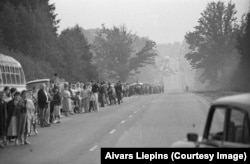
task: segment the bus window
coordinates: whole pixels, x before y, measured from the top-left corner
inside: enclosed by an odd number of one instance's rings
[[[1,70],[2,74],[4,71],[5,73],[4,66],[1,66],[1,68],[0,66]]]
[[[20,77],[20,75],[18,74],[16,74],[16,80],[17,84],[21,84]]]
[[[24,74],[21,68],[19,68],[21,79],[21,84],[24,84],[25,82],[24,78]]]
[[[6,75],[6,68],[3,66],[1,66],[2,78],[3,84],[7,84]]]
[[[0,66],[0,84],[3,84],[2,75],[4,71],[4,67],[2,66]]]
[[[12,84],[17,84],[16,78],[15,74],[14,67],[10,67],[11,75],[11,80]]]
[[[10,73],[8,72],[10,72],[9,66],[5,66],[6,72]]]
[[[11,71],[11,73],[16,73],[14,71],[14,67],[10,67]]]
[[[10,73],[6,73],[7,81],[8,84],[11,84],[11,78]]]
[[[0,84],[2,84],[2,68],[0,68]]]
[[[7,84],[6,75],[6,73],[2,73],[3,84]]]
[[[17,67],[15,67],[15,73],[18,74],[19,74],[19,71]]]
[[[15,74],[14,75],[12,72],[11,77],[12,84],[17,84],[17,83],[16,79]]]
[[[17,84],[21,84],[20,73],[18,68],[16,67],[15,66],[15,71]]]

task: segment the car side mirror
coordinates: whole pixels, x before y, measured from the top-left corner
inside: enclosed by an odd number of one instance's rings
[[[197,142],[198,140],[198,134],[194,133],[188,133],[187,136],[187,140],[193,142]]]

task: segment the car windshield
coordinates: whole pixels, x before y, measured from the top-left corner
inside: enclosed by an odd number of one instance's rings
[[[223,141],[224,137],[224,127],[225,122],[226,110],[225,108],[216,108],[213,114],[212,119],[210,126],[210,128],[208,138],[210,140],[214,140]]]

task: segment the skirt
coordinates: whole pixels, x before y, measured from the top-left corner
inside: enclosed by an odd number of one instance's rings
[[[16,116],[12,116],[11,119],[8,129],[7,134],[7,136],[17,136],[18,134],[17,121],[17,117]]]
[[[58,105],[54,105],[54,111],[53,112],[54,116],[60,116],[60,106]]]

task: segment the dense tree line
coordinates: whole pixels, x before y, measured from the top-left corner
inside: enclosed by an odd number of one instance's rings
[[[249,88],[249,73],[246,73],[249,69],[249,13],[248,16],[247,22],[238,23],[235,15],[237,11],[234,3],[230,2],[226,4],[223,2],[219,1],[208,3],[206,8],[202,13],[197,25],[192,32],[188,32],[185,36],[186,43],[188,44],[188,51],[185,56],[189,60],[191,65],[194,69],[198,69],[202,72],[200,77],[200,81],[205,82],[209,82],[210,85],[214,85],[221,84],[222,87],[226,88],[230,88],[241,87],[245,89],[241,84],[245,83]]]
[[[77,25],[71,28],[64,29],[59,35],[58,30],[59,21],[55,12],[55,5],[49,3],[49,0],[2,0],[0,3],[0,53],[11,56],[18,60],[22,64],[27,80],[32,80],[38,78],[49,78],[56,72],[68,81],[81,81],[98,80],[101,74],[108,73],[108,78],[119,79],[123,81],[127,81],[129,74],[138,73],[138,69],[154,61],[153,59],[156,54],[154,50],[155,43],[148,39],[142,39],[128,31],[125,26],[117,27],[115,26],[111,29],[103,27],[97,31],[97,35],[92,40],[93,42],[91,46],[84,35],[82,28]]]
[[[95,68],[92,64],[92,54],[90,51],[90,46],[83,35],[79,30],[78,26],[66,29],[58,36],[57,31],[59,21],[56,17],[55,10],[55,5],[49,3],[49,0],[2,0],[0,3],[0,41],[1,53],[12,56],[22,63],[27,80],[31,80],[37,78],[51,77],[53,73],[58,72],[63,77],[70,81],[85,80],[89,80],[95,78],[96,73]]]

